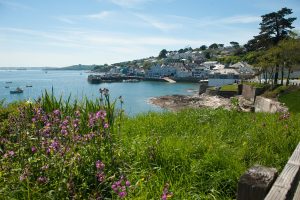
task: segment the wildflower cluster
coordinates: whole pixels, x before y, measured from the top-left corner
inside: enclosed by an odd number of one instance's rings
[[[105,164],[99,160],[97,160],[95,164],[96,166],[97,171],[96,176],[97,180],[101,183],[104,181],[105,177],[104,168],[105,168]]]
[[[102,110],[99,111],[95,113],[90,113],[89,116],[89,127],[92,128],[97,127],[97,125],[99,125],[105,129],[107,129],[109,126],[105,119],[106,119],[106,111]]]
[[[123,176],[121,176],[119,180],[113,183],[111,187],[112,189],[121,199],[126,197],[131,184],[130,185],[130,181],[129,181]]]

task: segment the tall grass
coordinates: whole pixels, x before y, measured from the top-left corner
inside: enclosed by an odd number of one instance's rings
[[[238,179],[245,170],[255,164],[260,164],[281,170],[299,141],[300,137],[300,119],[299,114],[284,115],[279,114],[243,113],[235,111],[202,109],[193,109],[185,110],[175,113],[146,113],[131,118],[124,116],[122,110],[116,108],[116,100],[110,101],[108,91],[102,90],[99,100],[91,101],[86,98],[80,102],[76,101],[72,103],[55,97],[50,93],[45,93],[39,102],[31,103],[21,103],[1,108],[0,111],[7,115],[0,115],[0,196],[9,199],[116,199],[120,198],[133,199],[235,199]],[[67,128],[63,127],[68,119]],[[56,141],[58,148],[53,147]],[[52,127],[48,130],[50,123]]]

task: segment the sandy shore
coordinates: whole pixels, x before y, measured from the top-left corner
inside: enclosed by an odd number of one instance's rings
[[[230,99],[225,98],[217,96],[211,96],[206,94],[203,94],[199,95],[170,95],[158,97],[154,97],[149,99],[149,103],[152,104],[156,105],[162,108],[165,108],[169,110],[176,111],[185,108],[201,108],[205,107],[210,108],[217,108],[222,107],[226,109],[231,109],[231,104]]]

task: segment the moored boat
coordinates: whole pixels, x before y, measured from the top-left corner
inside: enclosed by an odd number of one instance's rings
[[[14,90],[12,90],[11,89],[10,94],[16,94],[23,93],[23,89],[22,89],[18,87]]]

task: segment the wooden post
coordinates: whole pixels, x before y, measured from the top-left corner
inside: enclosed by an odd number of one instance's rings
[[[240,179],[238,183],[238,187],[237,200],[263,200],[268,193],[277,176],[277,170],[274,168],[269,168],[257,165],[257,166],[252,167],[245,172],[240,178]]]

